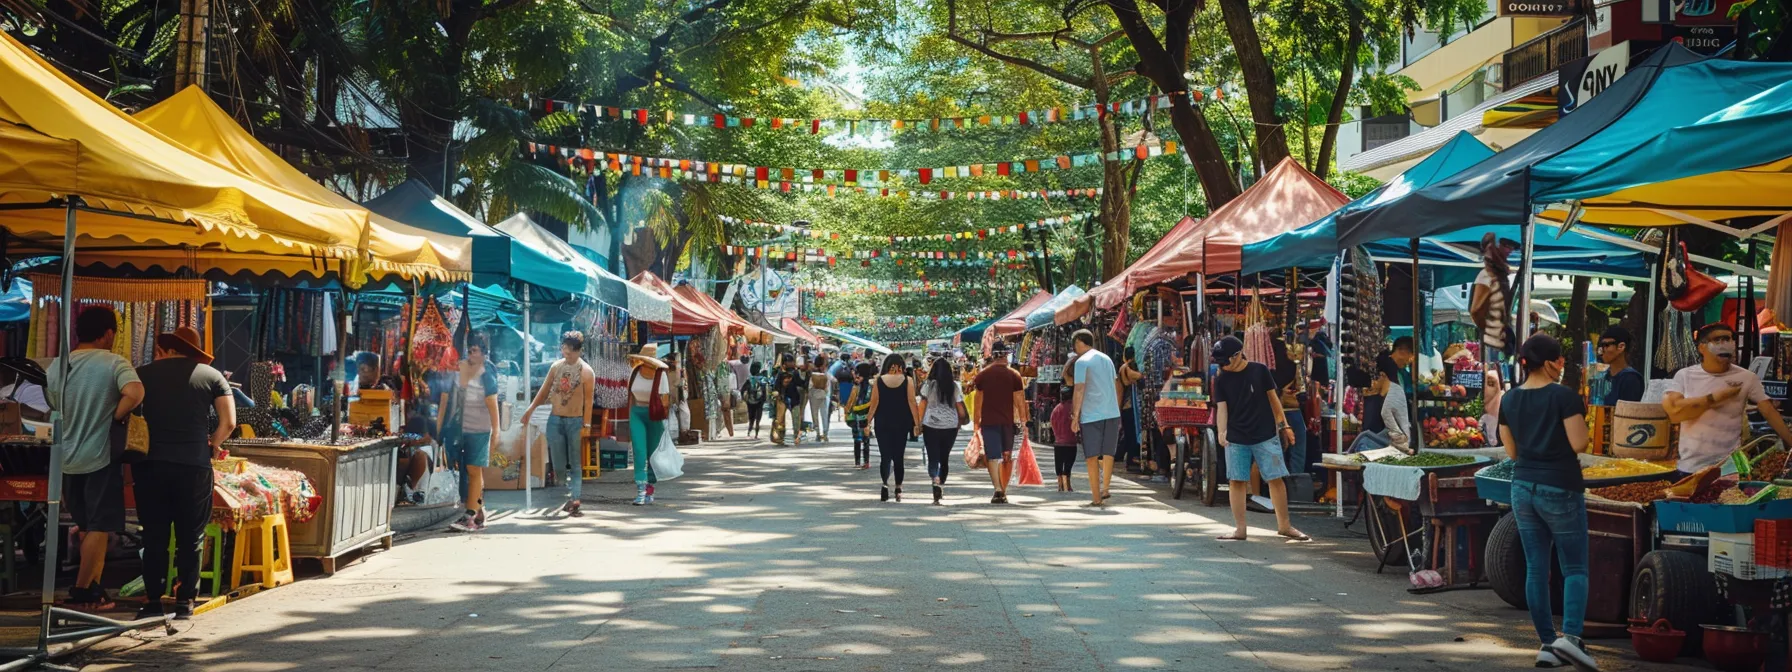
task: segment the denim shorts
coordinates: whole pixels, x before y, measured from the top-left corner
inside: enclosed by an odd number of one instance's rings
[[[1017,434],[1017,425],[984,425],[979,428],[979,434],[983,441],[984,454],[989,461],[1003,461],[1005,453],[1012,450]]]
[[[1288,474],[1279,437],[1255,444],[1244,444],[1233,442],[1226,446],[1226,473],[1229,481],[1250,481],[1250,468],[1255,462],[1262,478],[1266,480],[1284,479]]]
[[[491,431],[474,433],[470,432],[463,432],[445,448],[443,458],[449,464],[456,464],[468,467],[489,467]]]

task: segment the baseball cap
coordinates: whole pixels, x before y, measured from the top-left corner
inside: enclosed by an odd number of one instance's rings
[[[1227,336],[1216,341],[1212,347],[1211,354],[1212,361],[1217,364],[1228,362],[1235,355],[1243,351],[1244,344],[1237,337]]]

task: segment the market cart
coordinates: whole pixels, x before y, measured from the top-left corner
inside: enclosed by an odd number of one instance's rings
[[[1214,426],[1211,408],[1179,405],[1180,399],[1172,399],[1166,396],[1153,408],[1160,429],[1169,440],[1170,450],[1172,493],[1174,498],[1180,499],[1188,482],[1192,480],[1196,483],[1200,500],[1207,506],[1215,506],[1220,479],[1224,466]],[[1167,390],[1166,395],[1175,393]]]
[[[1479,569],[1470,561],[1465,574],[1458,578],[1459,560],[1469,560],[1458,553],[1459,545],[1472,549],[1479,541],[1480,518],[1492,518],[1495,512],[1474,494],[1472,479],[1463,478],[1490,461],[1483,455],[1453,455],[1448,451],[1424,451],[1402,459],[1410,464],[1368,462],[1362,469],[1363,507],[1372,552],[1377,560],[1377,572],[1405,561],[1409,570],[1432,569],[1448,577],[1449,585],[1480,583]]]

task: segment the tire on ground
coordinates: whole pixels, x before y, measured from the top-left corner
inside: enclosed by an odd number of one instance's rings
[[[1682,654],[1691,655],[1698,652],[1701,632],[1698,625],[1712,622],[1715,608],[1720,602],[1714,578],[1709,572],[1704,558],[1689,552],[1672,550],[1659,550],[1648,553],[1637,566],[1633,578],[1629,618],[1652,622],[1665,617],[1674,627],[1687,633]]]
[[[1484,561],[1489,584],[1494,593],[1511,606],[1523,610],[1528,606],[1525,598],[1526,564],[1522,542],[1517,529],[1516,518],[1509,513],[1499,519],[1490,531],[1486,544]]]

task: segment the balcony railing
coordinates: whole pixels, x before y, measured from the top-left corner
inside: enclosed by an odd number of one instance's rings
[[[1584,20],[1577,19],[1538,36],[1505,52],[1502,61],[1503,87],[1507,90],[1555,71],[1564,65],[1587,55],[1587,38]]]

